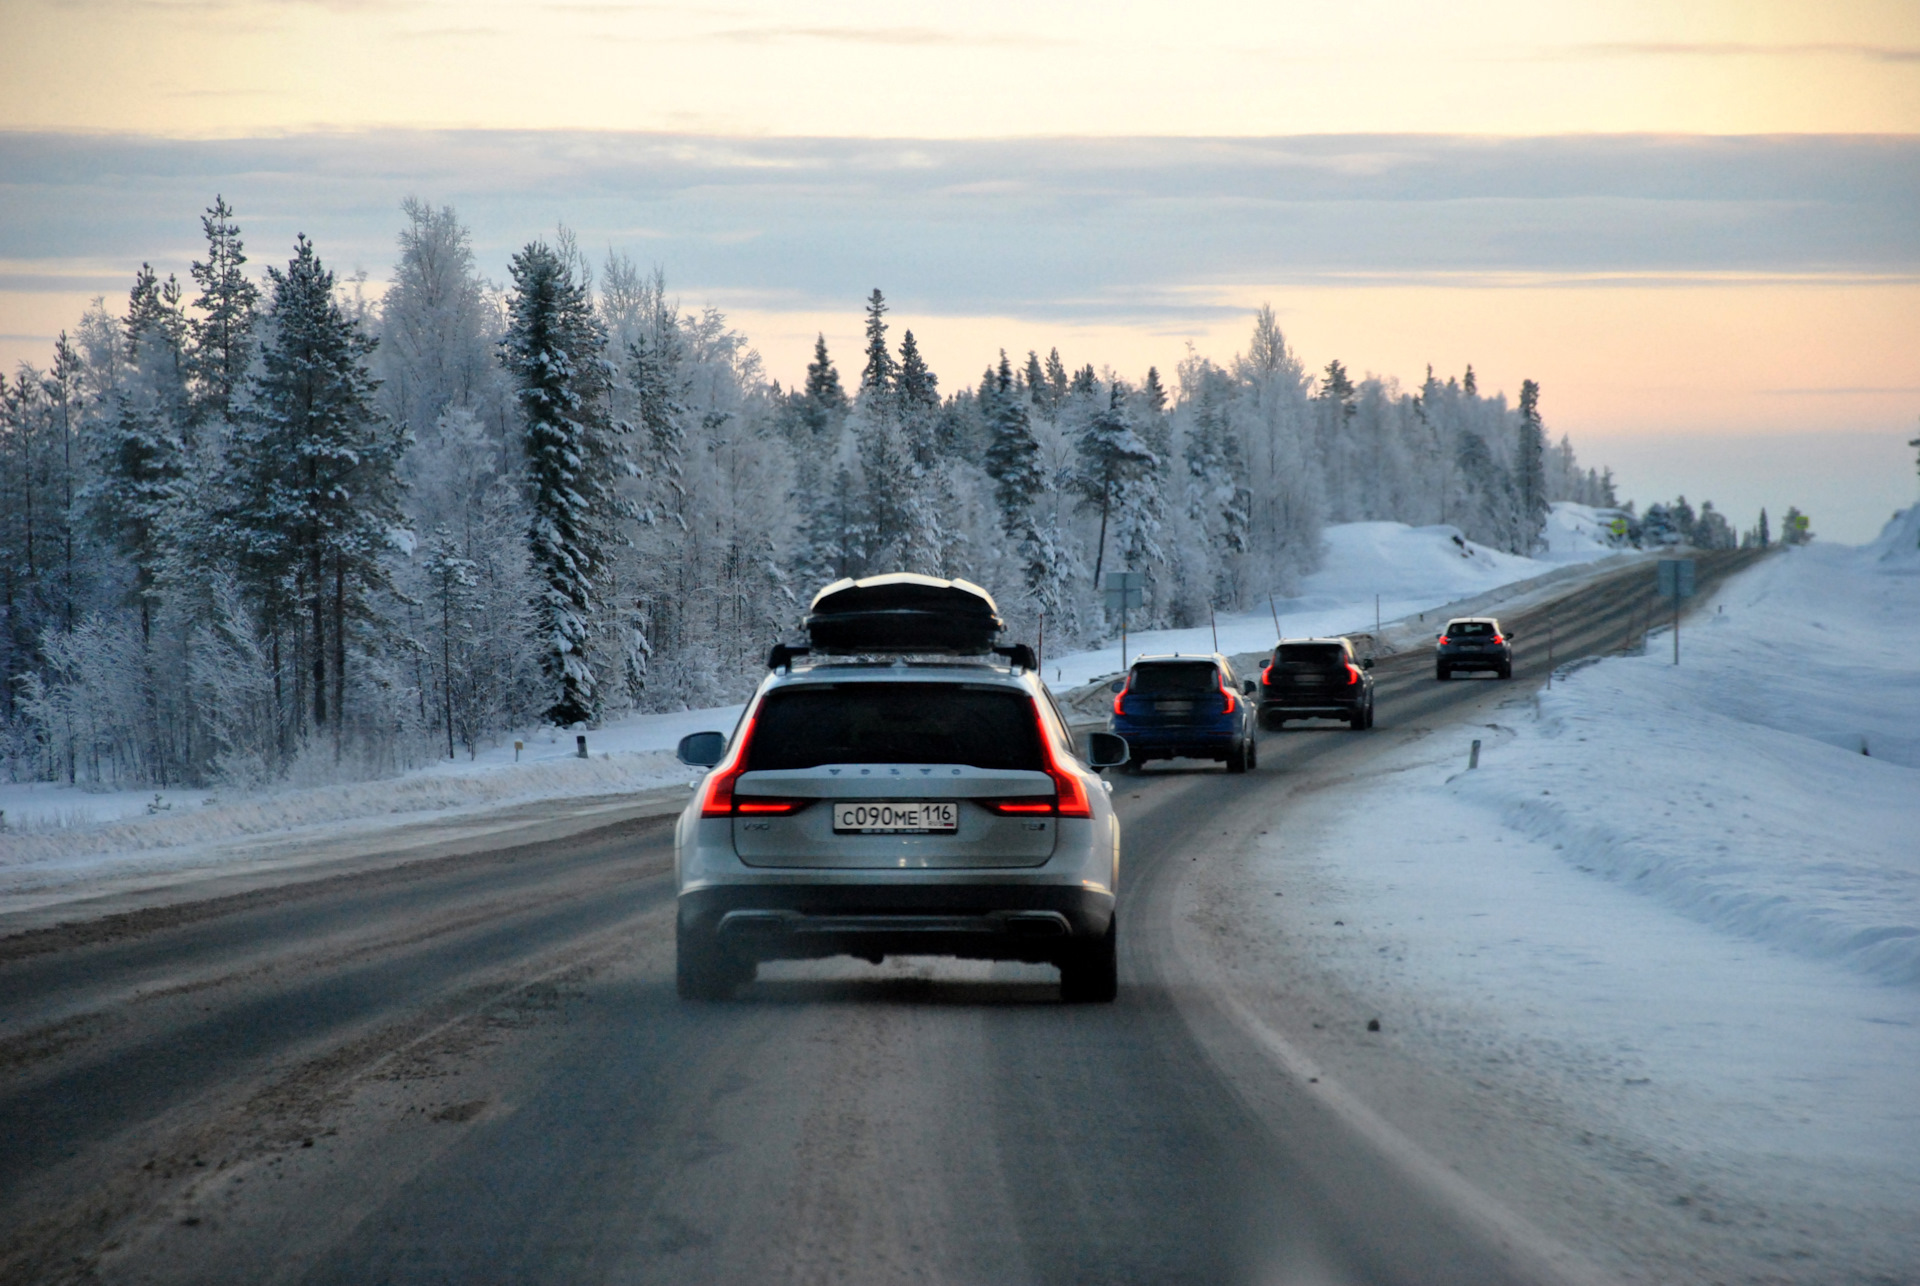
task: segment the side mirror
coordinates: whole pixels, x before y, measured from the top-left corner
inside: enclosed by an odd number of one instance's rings
[[[722,760],[726,751],[726,736],[712,730],[688,735],[680,739],[676,753],[678,760],[682,763],[693,767],[711,768]]]
[[[1111,733],[1091,732],[1087,740],[1087,760],[1093,768],[1115,767],[1126,763],[1131,755],[1125,738]]]
[[[1369,670],[1375,668],[1375,659],[1372,657],[1367,657],[1362,662],[1362,668]]]
[[[1504,637],[1510,642],[1517,638],[1517,635],[1511,631],[1508,631]]]
[[[1257,690],[1257,684],[1255,680],[1251,679],[1244,679],[1241,684],[1241,690],[1244,695],[1253,696]]]
[[[1108,685],[1111,692],[1120,693],[1125,687],[1125,679],[1115,679]]]

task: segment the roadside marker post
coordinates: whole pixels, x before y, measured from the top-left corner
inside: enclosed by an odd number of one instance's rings
[[[1677,666],[1680,662],[1680,603],[1682,598],[1691,597],[1694,592],[1694,559],[1660,559],[1657,565],[1657,587],[1660,595],[1671,599],[1673,607],[1673,664]]]
[[[1121,619],[1122,670],[1127,670],[1127,611],[1144,605],[1145,572],[1124,571],[1107,574],[1104,587],[1105,605],[1109,612],[1119,611]]]
[[[1469,764],[1468,765],[1469,770],[1475,770],[1478,766],[1478,760],[1480,755],[1481,743],[1480,739],[1474,739],[1471,743]]]
[[[1270,605],[1276,632],[1276,641],[1277,643],[1283,639],[1282,633],[1273,594],[1270,592],[1269,597]]]

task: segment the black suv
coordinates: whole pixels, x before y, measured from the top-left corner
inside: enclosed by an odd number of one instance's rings
[[[1373,657],[1356,661],[1352,643],[1347,638],[1322,638],[1279,642],[1261,676],[1260,725],[1268,729],[1278,729],[1290,718],[1343,718],[1354,731],[1374,726],[1374,698]]]
[[[1496,618],[1457,618],[1450,621],[1436,643],[1436,679],[1445,680],[1458,670],[1494,670],[1501,679],[1511,679],[1514,635],[1503,630]]]

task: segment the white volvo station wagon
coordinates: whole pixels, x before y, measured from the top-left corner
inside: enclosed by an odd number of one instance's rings
[[[1095,769],[1126,762],[1124,739],[1094,732],[1084,758],[1025,646],[993,647],[1002,623],[987,592],[965,582],[899,574],[836,582],[817,594],[808,617],[809,647],[775,646],[770,668],[729,739],[714,731],[682,739],[681,760],[710,769],[677,823],[677,987],[688,999],[720,999],[752,978],[759,961],[849,955],[877,962],[889,955],[931,955],[1050,963],[1059,967],[1064,1000],[1106,1002],[1116,996],[1116,902],[1120,841],[1109,790]]]

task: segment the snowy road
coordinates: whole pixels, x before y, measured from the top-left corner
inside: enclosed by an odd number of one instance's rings
[[[1257,775],[1158,771],[1116,782],[1126,826],[1122,998],[1114,1007],[1060,1008],[1049,968],[898,961],[776,964],[734,1005],[684,1006],[672,997],[670,839],[665,819],[639,819],[497,853],[461,855],[0,939],[0,1278],[39,1281],[1101,1281],[1472,1282],[1592,1280],[1591,1268],[1405,1140],[1355,1091],[1313,1073],[1313,1032],[1290,1032],[1286,1010],[1257,1014],[1214,984],[1218,973],[1179,929],[1182,893],[1198,865],[1286,823],[1280,801],[1303,790],[1335,791],[1386,733],[1474,720],[1545,677],[1545,619],[1554,616],[1558,661],[1622,646],[1647,620],[1650,572],[1640,566],[1508,619],[1523,641],[1516,682],[1434,682],[1424,648],[1382,661],[1376,733],[1304,729],[1265,736]],[[1291,1008],[1303,1025],[1329,1007],[1303,994]],[[1703,564],[1703,580],[1747,561],[1733,554]]]

